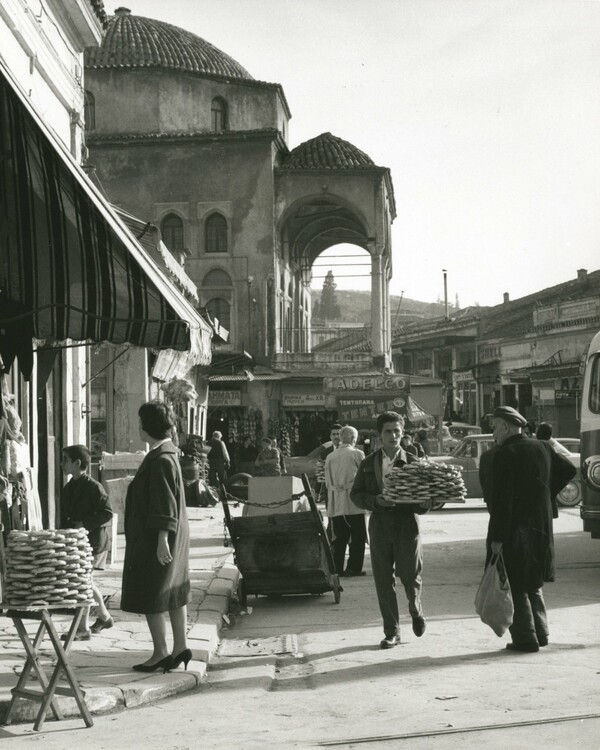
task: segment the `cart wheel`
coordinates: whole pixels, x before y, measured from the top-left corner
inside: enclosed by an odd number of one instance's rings
[[[339,578],[338,574],[334,574],[332,577],[333,592],[334,596],[334,600],[335,604],[339,604],[341,599],[341,587],[339,582]]]

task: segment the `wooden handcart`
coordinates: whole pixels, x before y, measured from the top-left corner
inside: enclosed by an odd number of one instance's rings
[[[335,604],[339,603],[341,596],[341,587],[326,532],[307,477],[303,474],[302,483],[309,506],[308,511],[259,515],[251,517],[232,517],[229,507],[226,494],[222,493],[222,501],[226,523],[234,549],[234,560],[241,574],[238,594],[241,606],[246,609],[247,595],[320,594],[333,591]]]

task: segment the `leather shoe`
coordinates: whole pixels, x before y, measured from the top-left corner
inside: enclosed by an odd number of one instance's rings
[[[390,649],[401,643],[400,637],[398,634],[393,636],[387,636],[381,640],[380,645],[380,649]]]
[[[343,574],[344,577],[359,577],[366,576],[366,571],[354,571],[346,569]]]
[[[511,642],[506,645],[506,649],[511,651],[526,652],[534,653],[539,651],[539,647],[538,643],[533,642],[527,643],[519,643]]]
[[[425,619],[421,616],[412,619],[412,628],[414,633],[417,637],[421,637],[425,633],[426,627],[426,623]]]
[[[114,622],[113,618],[109,616],[108,618],[104,620],[100,618],[97,618],[90,628],[91,632],[95,634],[100,633],[102,630],[111,628],[114,626]]]

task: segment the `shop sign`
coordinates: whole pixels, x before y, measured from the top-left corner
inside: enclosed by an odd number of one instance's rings
[[[284,408],[315,407],[325,407],[325,394],[283,394],[282,399],[282,404]]]
[[[397,411],[404,414],[407,407],[407,398],[400,396],[386,398],[337,398],[338,412],[338,419],[342,422],[347,421],[350,425],[354,422],[368,420],[374,422],[378,414],[384,411]]]
[[[376,375],[372,376],[356,375],[347,375],[328,378],[324,378],[323,385],[325,392],[336,393],[347,391],[361,391],[408,392],[410,389],[410,383],[408,379],[402,376],[394,375]]]
[[[455,385],[456,384],[470,382],[473,380],[473,375],[471,370],[464,372],[453,372],[452,378]]]
[[[161,381],[166,382],[175,378],[183,378],[193,365],[192,360],[192,353],[188,351],[178,351],[169,349],[159,351],[157,359],[152,370],[152,376]]]
[[[209,392],[208,403],[209,407],[217,406],[224,407],[237,407],[241,406],[241,391],[237,390],[225,391],[216,391],[210,390]]]
[[[555,399],[557,402],[568,403],[570,402],[573,403],[581,396],[581,390],[566,390],[555,390]]]

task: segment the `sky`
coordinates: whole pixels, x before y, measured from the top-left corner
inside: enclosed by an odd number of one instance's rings
[[[449,300],[462,306],[499,304],[505,291],[514,299],[576,277],[576,269],[600,270],[600,0],[220,0],[126,0],[133,14],[162,20],[193,32],[233,57],[256,79],[282,84],[292,112],[289,131],[290,148],[327,131],[356,145],[378,164],[391,169],[397,212],[392,228],[393,275],[390,293],[428,302],[443,299],[443,269],[447,270]],[[370,289],[365,266],[343,267],[321,255],[312,288],[320,289],[325,271],[333,266],[338,288]],[[348,247],[326,252],[348,254]],[[366,258],[361,250],[354,249],[362,263]],[[104,0],[109,14],[116,9]]]

